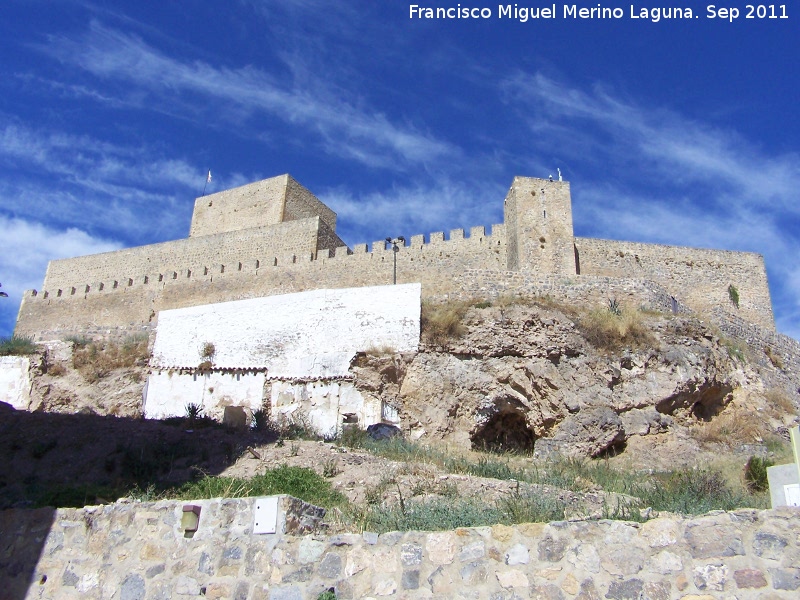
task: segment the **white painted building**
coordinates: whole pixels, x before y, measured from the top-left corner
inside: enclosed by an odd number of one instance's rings
[[[421,285],[417,284],[391,286],[322,290],[205,305],[159,312],[152,361],[153,370],[145,390],[145,417],[156,418],[185,415],[188,404],[202,405],[205,413],[223,419],[226,407],[240,407],[250,413],[268,406],[274,418],[295,419],[302,413],[317,430],[324,434],[335,433],[343,423],[358,423],[361,428],[380,421],[397,422],[396,412],[376,398],[365,398],[353,385],[350,366],[357,353],[378,348],[404,352],[417,351],[419,342]]]

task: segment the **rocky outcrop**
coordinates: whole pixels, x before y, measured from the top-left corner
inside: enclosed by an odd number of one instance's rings
[[[514,305],[501,308],[470,309],[464,318],[464,334],[443,346],[424,345],[415,356],[372,357],[356,367],[356,385],[398,407],[404,428],[414,438],[444,439],[463,447],[530,450],[537,442],[574,455],[597,456],[609,450],[620,450],[631,436],[657,435],[699,421],[713,419],[734,398],[734,390],[764,388],[758,372],[731,354],[719,336],[701,322],[687,316],[645,315],[639,325],[646,333],[635,343],[608,344],[615,349],[599,348],[586,340],[597,338],[583,332],[580,318],[550,307]]]

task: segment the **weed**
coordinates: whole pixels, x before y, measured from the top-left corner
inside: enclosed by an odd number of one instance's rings
[[[367,356],[376,357],[390,356],[395,355],[396,351],[392,346],[386,345],[381,346],[371,346],[364,351]]]
[[[752,455],[745,466],[744,474],[744,478],[749,490],[758,492],[768,490],[769,486],[767,475],[767,468],[774,465],[774,462],[768,459],[763,459]]]
[[[452,339],[462,336],[466,331],[462,321],[469,306],[467,302],[452,301],[442,304],[435,304],[428,302],[422,302],[420,326],[424,339],[430,343],[441,346],[446,344]]]
[[[764,349],[765,354],[770,361],[773,366],[781,370],[785,368],[783,361],[780,355],[769,346],[766,346],[765,351]]]
[[[199,404],[194,403],[190,403],[185,406],[185,415],[192,423],[200,419],[203,415],[203,406]]]
[[[341,445],[352,448],[363,448],[371,439],[366,431],[366,430],[360,428],[356,425],[347,425],[343,427],[338,440]]]
[[[328,508],[346,504],[346,498],[332,487],[330,482],[310,468],[292,467],[284,465],[267,471],[250,479],[205,476],[196,482],[186,484],[172,493],[173,497],[184,499],[196,499],[224,497],[263,496],[281,494],[291,495],[313,504]]]
[[[472,305],[474,308],[479,309],[483,309],[488,308],[492,306],[492,303],[489,301],[481,301]]]
[[[73,354],[73,365],[84,377],[88,382],[93,383],[106,376],[115,369],[146,365],[149,355],[147,346],[148,340],[146,336],[139,335],[129,337],[120,342],[110,341],[103,341],[91,342],[79,348],[76,344]]]
[[[67,370],[62,363],[57,363],[48,366],[47,370],[47,374],[53,377],[57,377],[65,375]]]
[[[622,316],[622,311],[619,303],[616,298],[612,298],[608,300],[608,308],[609,312],[615,316],[620,317]]]
[[[330,589],[325,591],[320,594],[317,598],[317,600],[337,600],[337,597],[333,589],[333,588]]]
[[[213,363],[209,360],[204,360],[198,365],[197,370],[197,374],[205,375],[211,373],[213,367]]]
[[[205,342],[201,349],[201,357],[205,359],[211,359],[215,356],[216,349],[214,344],[210,342]]]
[[[21,355],[27,355],[35,353],[37,349],[32,337],[18,336],[15,335],[7,338],[0,338],[0,356]]]
[[[736,412],[728,409],[705,423],[698,423],[691,429],[694,436],[699,442],[724,444],[730,446],[734,446],[744,443],[752,443],[761,440],[767,432],[766,425],[762,416],[754,412],[741,410]]]
[[[739,309],[739,294],[737,288],[732,284],[730,284],[727,291],[728,291],[729,298],[731,302],[735,307],[737,309]]]
[[[290,456],[295,457],[299,455],[300,445],[297,443],[292,443],[290,446]]]
[[[335,458],[330,458],[323,461],[322,468],[323,476],[327,478],[333,478],[340,472],[338,462]]]
[[[747,363],[748,347],[744,341],[731,339],[723,336],[720,337],[720,342],[726,350],[729,356],[729,357],[742,363]]]
[[[92,343],[92,339],[85,336],[71,335],[64,338],[63,337],[63,341],[73,344],[73,349],[80,349],[84,348]]]
[[[622,311],[617,304],[616,309],[620,311],[618,315],[610,310],[595,310],[578,318],[578,328],[590,344],[598,348],[612,351],[625,347],[641,347],[654,344],[655,340],[638,311]]]
[[[798,411],[792,399],[784,389],[780,388],[771,388],[765,392],[764,396],[769,406],[771,414],[776,417],[780,417],[786,415],[796,415]]]

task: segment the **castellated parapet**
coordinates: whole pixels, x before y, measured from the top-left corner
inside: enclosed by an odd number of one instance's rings
[[[383,241],[349,247],[336,235],[336,214],[287,174],[197,199],[188,239],[50,262],[42,290],[25,292],[15,333],[45,340],[77,333],[99,335],[151,330],[161,310],[325,288],[360,287],[391,284],[394,255]],[[462,229],[414,236],[397,254],[397,283],[421,283],[423,298],[483,298],[506,294],[548,295],[576,302],[606,303],[612,296],[629,306],[720,313],[774,331],[774,320],[763,258],[759,254],[574,237],[569,183],[516,176],[504,202],[504,224],[472,228],[467,235]],[[729,295],[730,285],[738,290],[739,304],[735,307]]]

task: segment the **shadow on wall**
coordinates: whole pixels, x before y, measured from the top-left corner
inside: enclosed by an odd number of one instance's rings
[[[270,441],[269,435],[249,430],[238,430],[201,421],[193,423],[193,431],[189,433],[187,419],[181,418],[163,422],[87,414],[32,413],[14,410],[0,402],[0,549],[0,581],[5,582],[0,597],[11,600],[21,600],[38,585],[35,571],[56,512],[51,507],[75,507],[112,502],[129,494],[132,488],[160,490],[181,485],[204,474],[217,475],[239,458],[248,446]],[[29,538],[21,546],[17,541],[22,534]],[[8,552],[12,545],[25,551]],[[18,511],[12,508],[39,509]]]

